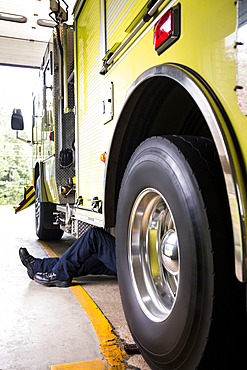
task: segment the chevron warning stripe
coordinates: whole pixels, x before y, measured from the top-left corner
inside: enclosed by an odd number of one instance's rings
[[[25,186],[24,191],[24,198],[22,201],[19,205],[14,207],[15,211],[15,213],[17,213],[22,210],[28,207],[34,203],[35,201],[35,191],[34,186]]]

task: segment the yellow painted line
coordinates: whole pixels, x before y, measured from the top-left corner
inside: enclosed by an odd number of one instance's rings
[[[46,242],[39,240],[38,241],[39,243],[48,255],[50,257],[58,257],[56,253],[52,250]]]
[[[110,324],[105,316],[87,293],[81,286],[75,286],[70,288],[70,289],[81,305],[89,318],[91,322],[98,337],[101,346],[101,350],[105,359],[107,360],[110,366],[109,369],[113,369],[124,370],[126,369],[124,361],[126,356],[124,352],[121,349],[121,344],[118,338],[113,332],[112,328]]]
[[[107,365],[107,361],[103,360],[96,360],[94,361],[90,361],[78,363],[65,364],[55,365],[50,366],[50,369],[53,370],[105,370],[108,368]]]
[[[121,350],[121,342],[114,333],[110,324],[106,317],[92,299],[87,293],[84,288],[79,285],[77,286],[71,286],[70,289],[86,313],[97,335],[101,348],[101,350],[105,360],[101,360],[77,363],[56,365],[50,366],[50,370],[71,370],[84,369],[91,370],[95,369],[99,370],[103,370],[107,369],[112,370],[128,370],[125,365],[125,359],[127,356],[123,350]],[[50,258],[51,257],[58,257],[50,247],[44,242],[39,240],[39,242]],[[107,366],[105,359],[108,362],[109,366]]]

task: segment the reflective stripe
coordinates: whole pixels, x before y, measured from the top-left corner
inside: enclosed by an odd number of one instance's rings
[[[35,191],[34,186],[26,186],[24,190],[24,198],[20,204],[16,207],[14,207],[15,211],[15,213],[17,213],[22,210],[28,207],[34,203],[35,201]]]

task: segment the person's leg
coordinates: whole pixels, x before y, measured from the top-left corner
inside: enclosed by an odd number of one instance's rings
[[[74,277],[85,276],[89,274],[94,275],[102,275],[102,274],[111,276],[116,274],[105,266],[98,258],[96,254],[93,254],[89,259],[85,261],[85,262],[78,271],[76,275],[74,275]],[[45,258],[41,259],[36,257],[35,261],[34,270],[34,274],[38,273],[43,273],[52,271],[53,267],[56,265],[59,260],[59,258]]]
[[[103,263],[106,267],[114,273],[117,274],[116,267],[115,242],[115,238],[108,233],[100,229],[93,228],[89,230],[70,247],[59,260],[52,270],[61,280],[68,280],[78,275],[78,273],[84,264],[93,254],[97,255],[99,261]]]
[[[109,269],[100,261],[99,260],[96,254],[93,254],[89,259],[85,261],[85,262],[77,272],[74,276],[75,277],[85,276],[88,275],[103,275],[116,276],[116,273],[115,273]]]
[[[42,258],[44,259],[36,258],[35,261],[34,270],[34,274],[39,273],[37,272],[41,273],[50,272],[57,263],[59,260],[59,258],[53,257],[51,258]]]

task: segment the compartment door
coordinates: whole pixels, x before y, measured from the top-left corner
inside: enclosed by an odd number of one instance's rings
[[[77,134],[79,156],[78,173],[78,184],[77,195],[83,197],[83,206],[91,206],[91,200],[95,197],[101,198],[102,191],[101,166],[100,158],[101,150],[101,133],[102,129],[101,116],[101,78],[99,73],[102,62],[100,59],[100,17],[99,2],[94,0],[87,0],[84,4],[76,20],[77,54],[77,79],[78,83],[77,98],[77,125],[78,136]]]

